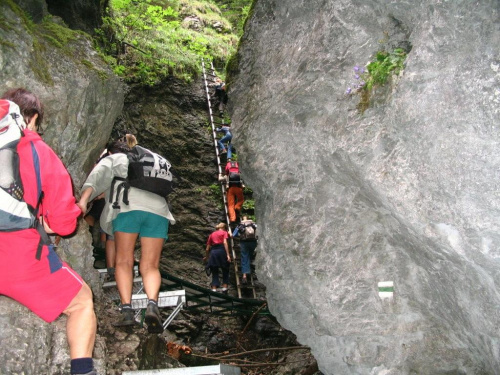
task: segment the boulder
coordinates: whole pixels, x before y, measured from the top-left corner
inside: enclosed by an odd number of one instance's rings
[[[43,137],[62,159],[73,179],[77,191],[108,140],[115,119],[122,109],[124,97],[124,86],[96,53],[88,36],[69,30],[59,18],[47,15],[40,21],[30,13],[35,9],[47,10],[44,2],[32,0],[20,2],[27,13],[10,1],[0,3],[0,55],[0,94],[11,88],[23,87],[35,93],[45,106],[44,132]],[[65,317],[61,317],[55,324],[47,324],[16,302],[2,296],[0,300],[0,324],[2,328],[0,338],[0,373],[17,374],[49,373],[54,374],[68,373],[69,359],[65,333]],[[75,235],[60,240],[58,254],[71,265],[93,288],[99,298],[98,276],[93,267],[91,240],[87,225],[82,221]],[[96,363],[100,370],[104,365],[100,358]],[[96,350],[96,357],[102,356],[100,350]],[[98,347],[102,346],[98,337]]]
[[[238,52],[231,63],[229,102],[240,165],[245,182],[254,190],[260,237],[257,275],[266,284],[269,307],[282,325],[295,333],[302,344],[310,345],[323,374],[500,374],[500,257],[499,142],[500,107],[499,2],[433,1],[406,2],[331,0],[309,2],[261,0],[253,5]],[[392,51],[398,47],[408,51],[404,70],[370,92],[365,108],[360,109],[363,93],[346,95],[355,66],[364,67],[380,51]],[[379,282],[393,282],[393,288],[379,286]]]

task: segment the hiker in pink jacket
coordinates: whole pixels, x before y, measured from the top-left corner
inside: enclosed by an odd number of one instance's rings
[[[27,307],[47,322],[52,322],[62,313],[67,315],[67,335],[71,360],[71,374],[95,375],[92,356],[96,332],[96,318],[93,307],[92,293],[89,287],[75,271],[59,258],[51,245],[41,241],[41,231],[31,228],[10,232],[0,231],[0,294],[8,296]],[[44,195],[39,206],[38,216],[47,233],[56,233],[62,237],[75,232],[78,217],[81,213],[73,195],[72,182],[69,174],[61,161],[53,151],[34,130],[39,128],[43,117],[43,107],[35,95],[25,89],[15,89],[4,93],[3,98],[18,104],[24,121],[21,127],[25,127],[17,147],[20,163],[19,170],[24,192],[22,199],[35,208],[39,197],[38,176],[41,180],[41,189]],[[34,168],[37,161],[39,165],[38,171]]]

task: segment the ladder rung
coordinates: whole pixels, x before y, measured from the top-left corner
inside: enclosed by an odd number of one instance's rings
[[[108,273],[107,267],[103,269],[97,269],[97,270],[102,278],[103,277],[107,275]],[[139,274],[139,269],[137,265],[136,264],[133,268],[134,274],[136,276],[140,275]]]
[[[185,290],[178,290],[175,291],[160,292],[158,298],[158,307],[170,307],[177,306],[181,303],[185,303],[186,300],[185,295]],[[136,294],[132,296],[131,304],[133,309],[143,309],[147,307],[148,302],[148,298],[146,294]]]

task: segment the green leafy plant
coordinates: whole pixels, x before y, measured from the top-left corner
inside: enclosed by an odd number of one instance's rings
[[[383,51],[377,52],[373,61],[367,64],[366,69],[357,65],[353,68],[355,81],[346,89],[346,94],[350,94],[358,92],[362,90],[369,90],[378,85],[384,85],[392,74],[399,74],[404,68],[404,64],[407,54],[402,48],[397,48],[390,53]]]
[[[399,74],[404,68],[404,62],[406,58],[406,53],[403,49],[397,48],[393,52],[389,53],[382,51],[377,52],[375,60],[369,63],[367,67],[366,89],[369,90],[376,85],[384,85],[387,81],[390,75],[395,74]]]
[[[150,85],[158,84],[163,78],[172,75],[188,81],[201,71],[201,58],[223,63],[235,49],[238,37],[231,30],[231,23],[223,17],[219,7],[210,0],[110,0],[106,15],[103,19],[103,26],[96,33],[97,47],[103,55],[112,56],[114,59],[106,59],[116,71],[115,66],[122,66],[117,70],[127,82],[140,82]]]
[[[246,199],[243,204],[242,208],[246,211],[253,211],[255,208],[255,201],[252,199]]]
[[[360,101],[357,106],[362,114],[370,105],[370,97],[372,92],[375,87],[385,85],[391,76],[399,74],[404,68],[404,63],[407,55],[406,51],[400,48],[396,48],[392,52],[382,51],[377,52],[373,60],[364,67],[366,68],[355,65],[353,69],[355,81],[347,88],[346,95],[360,94]]]
[[[224,15],[231,23],[236,30],[236,33],[240,38],[243,33],[244,24],[251,11],[253,0],[214,0],[215,3],[219,5],[219,7]]]
[[[219,184],[213,184],[209,186],[209,190],[214,201],[214,202],[218,204],[220,209],[222,210],[223,208],[222,192],[221,187]]]

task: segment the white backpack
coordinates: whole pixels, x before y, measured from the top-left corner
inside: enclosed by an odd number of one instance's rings
[[[13,231],[30,228],[33,228],[35,224],[35,218],[27,203],[23,199],[23,193],[24,193],[19,170],[19,157],[17,151],[17,145],[21,137],[22,131],[27,127],[20,113],[19,107],[13,102],[6,100],[0,100],[0,231]],[[37,178],[39,178],[39,170],[37,170]],[[37,151],[33,148],[34,156]]]

